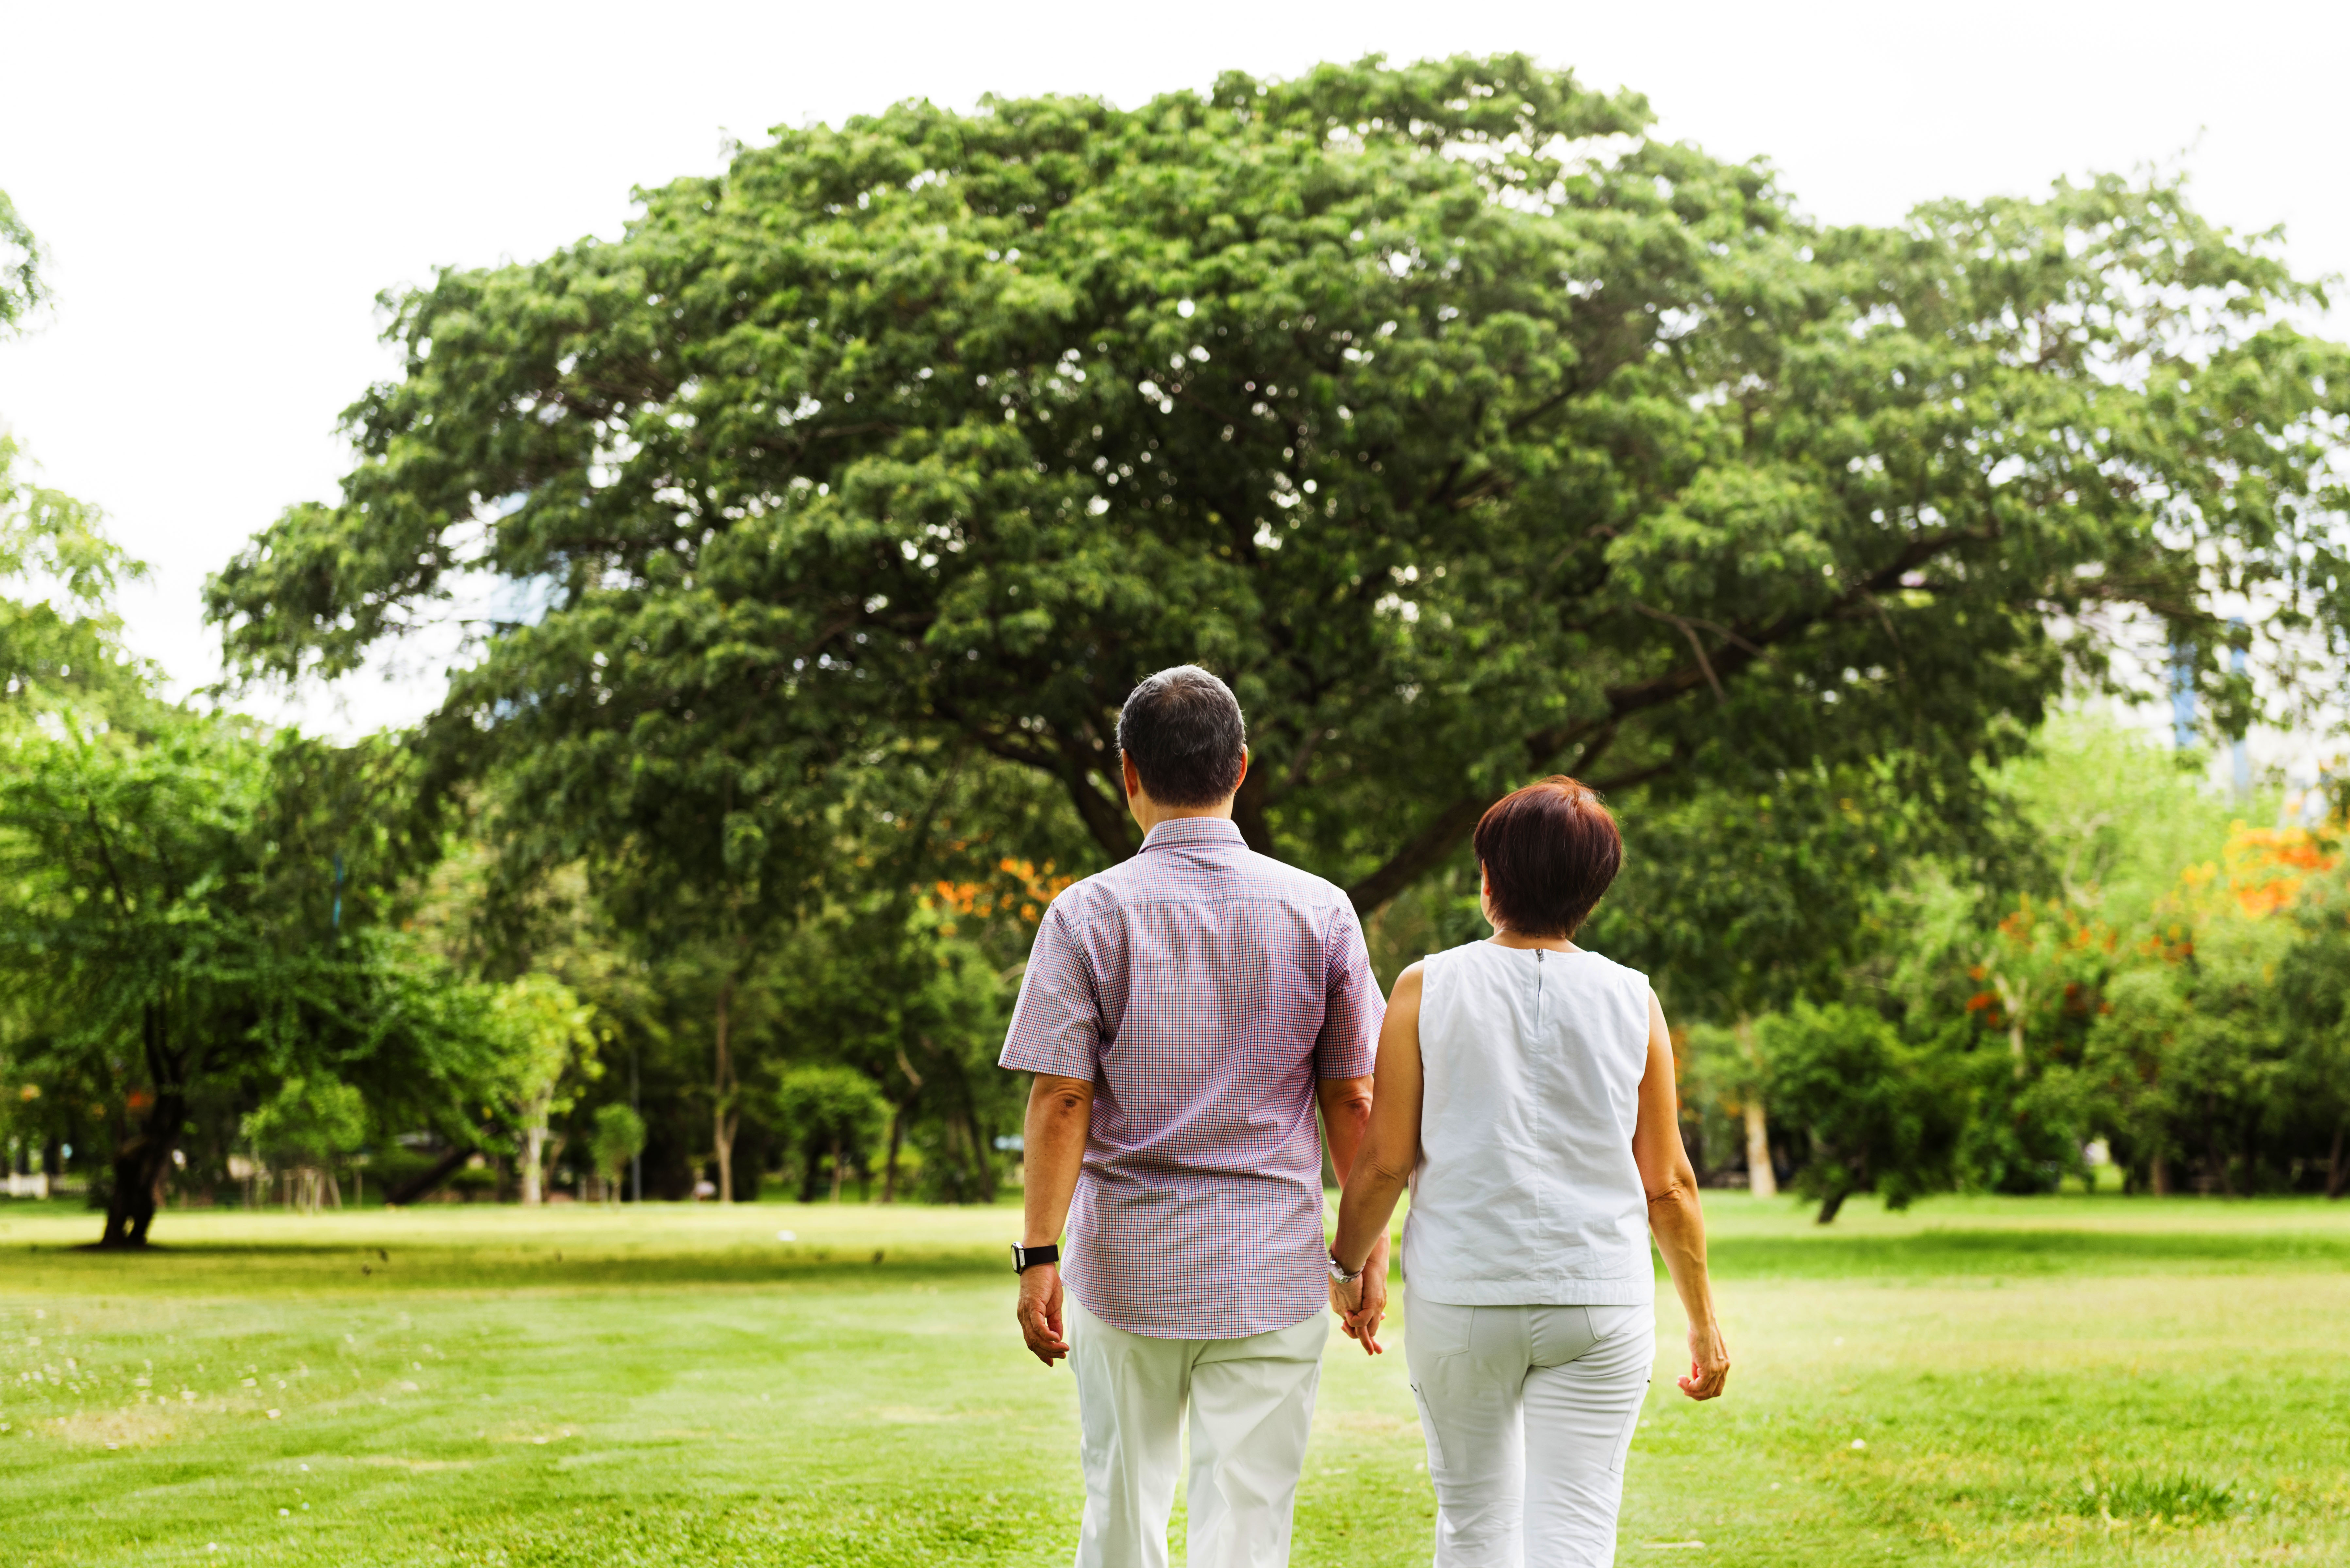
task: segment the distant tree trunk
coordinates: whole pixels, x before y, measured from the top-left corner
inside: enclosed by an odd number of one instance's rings
[[[401,1207],[417,1202],[442,1186],[465,1162],[473,1151],[466,1147],[452,1147],[432,1167],[388,1191],[385,1199],[388,1206]]]
[[[1769,1144],[1769,1132],[1763,1083],[1767,1072],[1753,1032],[1752,1015],[1742,1013],[1733,1026],[1733,1034],[1752,1073],[1752,1083],[1743,1106],[1750,1190],[1755,1198],[1776,1198],[1778,1190]]]
[[[988,1138],[982,1123],[968,1077],[957,1068],[956,1084],[962,1104],[957,1118],[961,1122],[971,1161],[972,1189],[961,1200],[992,1204],[996,1195],[996,1179],[988,1147]]]
[[[1769,1144],[1766,1111],[1760,1091],[1749,1094],[1744,1102],[1744,1118],[1751,1194],[1759,1199],[1776,1198],[1778,1191]]]
[[[1829,1190],[1824,1197],[1815,1220],[1816,1224],[1826,1225],[1834,1220],[1848,1193],[1847,1189],[1840,1186]]]
[[[2220,1129],[2216,1102],[2207,1096],[2206,1129],[2207,1167],[2216,1168],[2216,1179],[2223,1196],[2232,1198],[2235,1194],[2232,1178],[2232,1160],[2218,1141]]]
[[[2171,1178],[2166,1152],[2158,1148],[2151,1156],[2149,1162],[2149,1187],[2153,1196],[2167,1197],[2172,1194]]]
[[[158,1094],[143,1124],[119,1146],[112,1161],[114,1179],[104,1233],[99,1245],[109,1249],[144,1248],[157,1207],[157,1191],[170,1167],[171,1152],[185,1114],[185,1098],[176,1091]]]
[[[881,1199],[884,1204],[893,1203],[896,1198],[900,1150],[907,1108],[901,1105],[894,1107],[890,1124]]]
[[[543,1177],[545,1150],[547,1135],[548,1097],[540,1096],[526,1108],[522,1164],[520,1200],[524,1206],[540,1206],[544,1200]]]
[[[845,1170],[845,1153],[843,1142],[836,1136],[831,1146],[832,1167],[830,1200],[837,1205],[841,1200]]]
[[[155,1095],[143,1123],[119,1144],[112,1160],[114,1178],[104,1231],[99,1247],[106,1249],[143,1249],[158,1204],[159,1193],[171,1168],[172,1155],[185,1119],[184,1056],[169,1052],[165,1037],[166,1019],[161,1008],[149,1005],[142,1017],[143,1051]]]
[[[2009,1040],[2012,1061],[2013,1076],[2020,1081],[2026,1076],[2027,1067],[2025,1052],[2024,1009],[2028,1001],[2028,990],[2002,974],[1994,974],[1993,982],[2009,1022]]]
[[[721,985],[715,1010],[715,1057],[713,1077],[713,1149],[717,1170],[717,1200],[723,1203],[733,1202],[732,1158],[734,1138],[740,1117],[735,1106],[736,1082],[730,1050],[730,1008],[734,979],[730,975]]]

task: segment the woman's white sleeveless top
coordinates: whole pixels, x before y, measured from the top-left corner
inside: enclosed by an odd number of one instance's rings
[[[1630,1147],[1648,1054],[1649,988],[1645,976],[1593,953],[1512,949],[1481,940],[1423,960],[1419,1033],[1423,1076],[1420,1150],[1404,1234],[1404,1267],[1414,1294],[1450,1304],[1638,1305],[1654,1299],[1645,1191]]]

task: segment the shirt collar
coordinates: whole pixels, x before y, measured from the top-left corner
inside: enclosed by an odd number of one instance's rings
[[[1149,830],[1140,849],[1146,853],[1155,849],[1219,844],[1243,848],[1245,842],[1238,827],[1228,818],[1202,816],[1183,816],[1163,820]]]

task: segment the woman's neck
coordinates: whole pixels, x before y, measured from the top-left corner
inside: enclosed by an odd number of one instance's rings
[[[1498,929],[1489,940],[1495,945],[1516,950],[1538,950],[1570,953],[1582,951],[1569,938],[1534,937],[1523,935],[1503,929]]]

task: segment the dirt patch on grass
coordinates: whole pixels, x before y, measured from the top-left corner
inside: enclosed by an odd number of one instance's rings
[[[175,1430],[163,1406],[133,1406],[113,1410],[78,1412],[62,1418],[36,1424],[30,1430],[75,1446],[120,1449],[151,1447],[171,1439]]]

